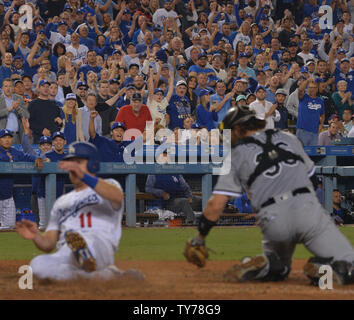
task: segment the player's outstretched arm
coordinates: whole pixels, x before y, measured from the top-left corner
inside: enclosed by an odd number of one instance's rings
[[[25,239],[32,240],[38,249],[48,253],[55,249],[57,242],[59,238],[59,230],[54,230],[48,231],[42,235],[39,231],[36,223],[28,220],[23,219],[21,222],[17,222],[15,226],[15,231],[21,236]]]

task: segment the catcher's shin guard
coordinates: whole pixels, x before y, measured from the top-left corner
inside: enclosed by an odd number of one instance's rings
[[[97,268],[96,261],[92,254],[87,246],[85,239],[78,233],[74,231],[67,231],[65,235],[65,239],[69,247],[72,251],[77,262],[80,268],[84,269],[87,272],[94,272]]]
[[[224,281],[231,282],[242,282],[251,280],[255,280],[262,270],[266,268],[268,264],[268,261],[266,257],[262,255],[251,258],[244,258],[240,264],[236,264],[224,273],[223,277]]]
[[[354,283],[354,268],[352,264],[346,261],[336,261],[332,262],[332,258],[325,258],[313,257],[308,260],[303,269],[306,276],[311,280],[311,284],[318,286],[319,280],[323,275],[320,271],[321,266],[328,265],[332,267],[333,273],[333,281],[338,284],[342,285]]]

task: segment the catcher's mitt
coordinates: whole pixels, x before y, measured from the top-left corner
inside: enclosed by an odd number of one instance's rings
[[[184,256],[186,257],[187,261],[199,267],[204,267],[204,266],[209,255],[208,250],[205,246],[205,241],[196,236],[196,237],[187,241],[184,252]]]

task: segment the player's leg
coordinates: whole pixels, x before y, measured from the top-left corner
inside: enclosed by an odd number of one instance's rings
[[[313,201],[312,206],[308,208],[313,213],[309,216],[313,219],[308,219],[306,224],[307,230],[303,242],[308,250],[315,255],[304,267],[305,274],[315,283],[320,278],[319,269],[323,264],[331,265],[333,269],[335,277],[334,280],[341,284],[351,283],[354,282],[354,249],[350,243],[334,223],[327,212],[317,201]]]
[[[227,281],[237,281],[239,282],[251,280],[272,281],[280,281],[285,279],[289,274],[291,266],[291,258],[296,245],[294,241],[289,219],[287,217],[290,209],[287,203],[282,204],[275,204],[262,211],[258,215],[258,224],[261,228],[263,235],[263,255],[258,256],[251,258],[244,259],[238,264],[234,266],[225,273],[224,278]]]
[[[46,228],[47,224],[46,208],[45,205],[45,198],[39,197],[38,198],[38,203],[39,221],[39,227],[41,230]]]
[[[33,275],[40,279],[63,280],[68,280],[72,279],[76,277],[76,273],[77,267],[74,266],[74,263],[72,253],[68,246],[65,245],[53,254],[48,254],[40,255],[34,258],[30,263],[32,269]]]
[[[14,201],[12,197],[8,199],[2,201],[3,203],[3,222],[5,227],[11,229],[15,227],[16,221],[16,209]]]
[[[169,210],[177,213],[182,212],[186,217],[186,222],[189,223],[193,223],[195,219],[195,216],[193,210],[189,201],[187,198],[176,198],[168,201],[167,205],[167,209]]]

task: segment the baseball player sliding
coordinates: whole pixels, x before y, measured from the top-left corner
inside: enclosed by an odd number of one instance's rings
[[[53,207],[49,223],[44,234],[39,233],[36,223],[26,220],[16,223],[16,230],[23,238],[32,240],[39,249],[48,253],[57,247],[58,251],[53,254],[40,255],[33,259],[30,264],[34,275],[40,279],[69,280],[77,277],[110,279],[116,277],[128,275],[140,278],[145,278],[142,274],[135,270],[121,271],[114,264],[114,255],[121,237],[121,223],[123,212],[123,193],[119,183],[112,179],[102,179],[95,176],[99,168],[99,155],[95,146],[87,142],[76,142],[69,146],[68,153],[59,163],[59,168],[69,172],[69,177],[74,186],[74,190],[58,198]]]
[[[224,274],[225,281],[236,281],[240,282],[250,280],[275,281],[284,280],[290,272],[292,257],[296,244],[303,243],[309,251],[315,255],[304,265],[304,272],[314,283],[318,283],[320,276],[319,269],[323,263],[332,266],[335,281],[340,284],[354,283],[354,249],[332,221],[329,214],[320,204],[315,194],[312,184],[315,169],[314,165],[305,152],[300,142],[294,135],[276,130],[264,130],[267,121],[257,118],[255,113],[244,107],[232,107],[227,113],[223,121],[224,129],[231,129],[232,148],[228,156],[231,157],[231,172],[226,175],[221,175],[201,218],[198,228],[199,234],[187,242],[184,254],[188,261],[202,268],[208,255],[205,245],[205,239],[211,229],[216,223],[229,197],[239,197],[245,189],[250,196],[253,208],[258,211],[257,220],[263,234],[263,255],[245,259],[234,266]]]

